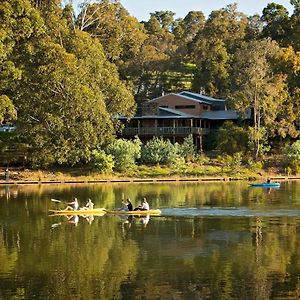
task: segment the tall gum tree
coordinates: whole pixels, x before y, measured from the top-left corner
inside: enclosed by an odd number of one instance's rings
[[[44,165],[55,163],[71,165],[81,162],[88,162],[93,149],[100,147],[111,139],[118,127],[117,115],[133,115],[135,108],[134,99],[126,84],[121,81],[116,67],[108,61],[98,40],[91,37],[88,33],[77,31],[68,25],[62,10],[56,1],[36,1],[36,8],[32,7],[30,2],[26,0],[15,0],[0,7],[5,10],[6,26],[10,31],[7,35],[11,40],[4,40],[5,43],[11,45],[8,51],[1,56],[4,63],[11,62],[20,73],[19,79],[5,86],[5,93],[10,96],[18,112],[18,128],[23,141],[27,142],[31,148],[29,159],[35,164]],[[45,10],[43,4],[51,3],[51,11]]]
[[[269,40],[262,40],[260,41],[252,41],[245,45],[236,52],[233,62],[232,83],[232,89],[233,107],[241,112],[246,113],[246,109],[251,109],[253,116],[253,126],[250,137],[253,141],[253,157],[257,159],[262,150],[262,146],[261,142],[264,138],[266,132],[270,135],[275,132],[277,126],[280,122],[282,109],[285,105],[288,98],[286,80],[286,76],[274,73],[272,67],[272,60],[280,49],[276,43]]]

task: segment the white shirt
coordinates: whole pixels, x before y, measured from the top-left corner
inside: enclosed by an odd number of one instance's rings
[[[146,210],[150,210],[149,205],[147,202],[143,202],[142,207],[141,208]]]

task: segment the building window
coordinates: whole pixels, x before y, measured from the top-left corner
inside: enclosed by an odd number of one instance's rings
[[[166,105],[161,105],[158,107],[164,108],[168,108],[168,106]]]
[[[209,107],[207,106],[209,105],[203,105],[203,110],[207,111]]]
[[[195,109],[195,105],[177,105],[176,104],[175,109]]]

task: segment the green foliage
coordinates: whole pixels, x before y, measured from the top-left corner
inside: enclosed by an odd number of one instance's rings
[[[184,158],[177,156],[179,157],[174,157],[172,161],[169,163],[169,167],[171,168],[173,172],[180,174],[184,174],[185,173],[187,168],[187,164]]]
[[[268,140],[266,128],[262,127],[259,130],[252,127],[249,127],[248,129],[249,149],[253,151],[254,155],[253,156],[256,160],[258,156],[261,156],[266,153],[270,151],[270,146],[268,142]]]
[[[300,139],[292,144],[285,147],[283,152],[284,154],[284,158],[288,166],[292,168],[292,169],[295,173],[299,173],[300,169]]]
[[[149,21],[141,23],[127,12],[119,1],[102,1],[95,3],[84,3],[77,18],[70,3],[62,10],[60,1],[2,0],[0,7],[0,123],[16,121],[16,112],[21,141],[29,145],[30,151],[29,161],[39,166],[52,164],[71,165],[90,162],[92,151],[109,143],[119,126],[116,117],[121,115],[132,116],[136,108],[132,90],[137,101],[160,96],[163,92],[173,92],[192,88],[194,92],[205,91],[208,95],[232,99],[231,105],[243,115],[248,108],[254,112],[254,126],[249,129],[249,145],[244,129],[225,123],[218,135],[219,148],[230,155],[251,148],[255,158],[268,150],[267,142],[270,137],[297,137],[300,122],[299,49],[299,1],[292,1],[296,11],[290,17],[283,6],[271,3],[264,9],[262,17],[247,18],[243,13],[237,11],[237,5],[233,4],[212,12],[207,19],[201,12],[190,12],[182,19],[174,20],[174,13],[170,11],[151,12]],[[144,160],[150,163],[170,164],[183,156],[187,162],[194,158],[194,149],[190,137],[181,145],[155,141],[145,152]],[[203,139],[204,150],[216,149],[214,133]],[[157,151],[152,150],[157,146]]]
[[[5,122],[16,120],[17,116],[17,112],[11,100],[6,96],[2,95],[2,97],[0,94],[0,124],[2,124],[4,120]]]
[[[196,150],[193,139],[193,137],[194,136],[190,135],[184,139],[183,143],[178,146],[178,155],[182,157],[187,161],[189,161],[193,160],[195,156]]]
[[[242,164],[242,160],[243,156],[241,152],[237,152],[239,153],[235,153],[232,157],[231,155],[226,155],[218,158],[224,168],[229,170],[230,171],[239,172],[241,169]]]
[[[195,158],[195,162],[202,166],[203,165],[207,164],[210,160],[205,154],[199,154],[201,155],[197,155]]]
[[[278,134],[283,124],[280,120],[282,111],[284,108],[288,99],[286,77],[281,74],[275,74],[273,64],[276,56],[279,52],[279,47],[275,42],[268,39],[257,41],[252,41],[246,44],[235,53],[233,64],[232,81],[232,102],[235,109],[245,114],[247,110],[251,109],[253,116],[253,128],[249,131],[253,150],[253,156],[256,160],[260,154],[267,149],[262,149],[263,138],[267,138],[276,132]]]
[[[218,145],[217,136],[218,138],[218,131],[216,130],[210,130],[210,131],[203,139],[203,148],[205,151],[209,151],[217,149]]]
[[[119,171],[123,171],[127,169],[129,169],[135,166],[136,160],[140,158],[141,156],[141,144],[140,140],[137,138],[136,139],[132,141],[123,139],[117,139],[115,140],[106,147],[106,153],[111,155],[113,157],[115,165],[115,169]]]
[[[33,164],[43,166],[51,164],[70,165],[89,162],[94,149],[109,142],[118,127],[116,115],[133,115],[135,106],[133,96],[125,83],[120,80],[116,66],[108,62],[100,42],[93,38],[87,33],[75,30],[70,26],[66,26],[67,21],[58,2],[45,3],[37,2],[37,8],[33,8],[28,0],[21,1],[17,0],[12,2],[4,1],[5,5],[0,4],[0,14],[5,20],[5,26],[0,22],[0,33],[4,32],[4,39],[0,38],[0,95],[6,95],[10,98],[18,113],[18,127],[21,132],[22,139],[26,141],[31,148],[29,160]],[[5,72],[1,72],[2,66],[6,67]],[[7,66],[11,66],[8,71]]]
[[[164,140],[161,138],[154,137],[154,138],[149,141],[148,141],[146,145],[142,147],[142,152],[141,159],[144,163],[149,164],[166,164],[170,163],[175,160],[178,156],[178,144],[173,145],[169,140]]]
[[[106,154],[104,150],[94,150],[92,153],[92,157],[91,162],[94,167],[99,171],[103,173],[112,173],[115,163],[114,164],[113,156],[108,154]]]
[[[217,133],[217,143],[218,147],[221,151],[231,155],[238,152],[245,152],[247,151],[248,141],[248,135],[247,130],[242,127],[239,126],[230,121],[226,121],[219,129]]]
[[[252,159],[249,159],[247,162],[249,169],[254,172],[258,172],[258,171],[262,170],[263,166],[263,162],[260,161],[256,161]]]

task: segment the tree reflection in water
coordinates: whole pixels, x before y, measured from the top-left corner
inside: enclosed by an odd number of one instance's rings
[[[300,183],[288,183],[270,194],[263,190],[247,188],[247,182],[209,184],[106,185],[11,187],[9,199],[4,187],[0,191],[0,299],[141,299],[233,299],[244,299],[299,298],[300,256],[299,252],[300,242],[298,235],[300,220],[296,213],[299,208]],[[69,224],[66,217],[48,217],[48,210],[53,208],[50,198],[66,200],[76,196],[80,199],[91,198],[97,207],[116,208],[121,202],[123,193],[137,203],[142,196],[146,196],[152,207],[164,209],[183,208],[193,211],[216,208],[220,208],[219,212],[237,209],[248,212],[247,216],[217,216],[177,215],[146,218],[130,217],[123,219],[118,216],[78,216],[79,221]],[[250,216],[253,211],[261,214]]]

